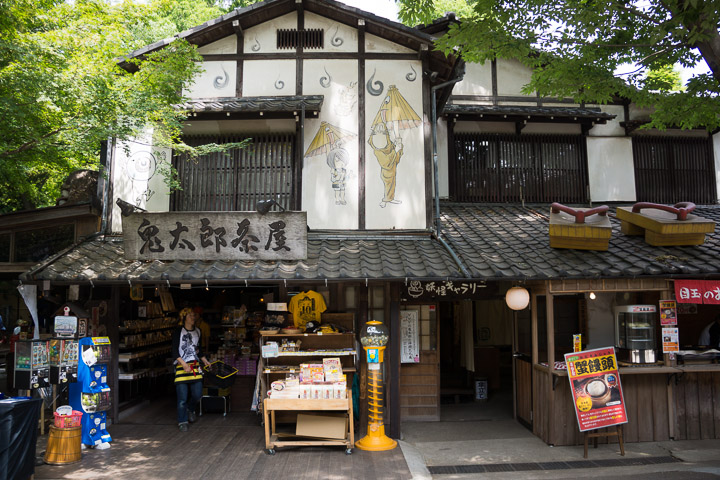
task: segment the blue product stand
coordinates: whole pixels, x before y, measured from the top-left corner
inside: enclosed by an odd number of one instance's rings
[[[88,446],[98,446],[103,443],[111,442],[112,438],[107,431],[107,411],[111,406],[110,388],[107,382],[107,365],[111,359],[110,341],[108,337],[87,337],[79,339],[78,382],[70,385],[70,404],[74,410],[83,412],[81,425],[82,443]]]

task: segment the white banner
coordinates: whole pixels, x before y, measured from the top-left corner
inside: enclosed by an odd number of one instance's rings
[[[37,285],[20,285],[17,287],[32,317],[34,324],[34,332],[33,339],[39,339],[39,329],[37,307]]]

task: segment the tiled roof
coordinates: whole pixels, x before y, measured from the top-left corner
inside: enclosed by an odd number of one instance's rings
[[[481,115],[496,116],[504,115],[516,117],[523,117],[562,118],[566,118],[596,120],[607,120],[615,118],[615,115],[603,112],[598,108],[558,107],[525,106],[505,105],[495,106],[491,105],[449,104],[444,107],[443,114]]]
[[[57,282],[111,282],[115,281],[154,282],[167,280],[174,282],[272,281],[286,280],[441,279],[458,279],[464,277],[459,268],[439,242],[426,234],[401,235],[359,234],[336,235],[312,233],[308,234],[308,259],[299,261],[131,261],[124,260],[122,236],[99,236],[85,241],[35,267],[21,276],[22,281],[50,280]],[[647,277],[720,277],[720,233],[708,234],[704,245],[689,247],[652,247],[641,237],[621,234],[619,221],[615,217],[615,206],[610,209],[612,232],[608,252],[549,248],[549,205],[450,204],[441,205],[443,236],[474,279],[491,280]],[[694,213],[720,224],[720,206],[698,206]]]
[[[548,232],[550,205],[516,206],[443,204],[441,218],[444,237],[474,278],[493,279],[608,278],[655,276],[692,276],[697,277],[720,276],[720,236],[717,232],[707,235],[705,245],[688,247],[654,247],[647,244],[642,236],[628,236],[621,233],[619,220],[614,217],[615,207],[610,208],[612,232],[608,251],[587,251],[550,248]],[[720,206],[698,206],[693,213],[720,223]]]
[[[375,235],[321,236],[308,234],[308,259],[297,261],[129,261],[124,258],[122,237],[98,236],[81,243],[62,254],[40,264],[21,276],[22,281],[50,280],[57,282],[86,282],[90,280],[96,283],[119,281],[146,282],[168,281],[175,282],[210,282],[231,281],[353,279],[428,279],[461,277],[457,265],[441,244],[427,235],[389,236]]]
[[[251,97],[218,99],[202,99],[190,100],[184,103],[174,105],[176,109],[200,112],[289,112],[298,111],[304,108],[309,111],[319,111],[323,103],[324,95],[309,95],[306,96]]]

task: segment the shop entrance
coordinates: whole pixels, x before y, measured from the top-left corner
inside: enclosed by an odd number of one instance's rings
[[[145,400],[162,403],[174,399],[175,393],[170,341],[173,332],[178,326],[177,312],[189,307],[199,313],[201,320],[195,325],[202,333],[202,351],[210,362],[219,360],[239,370],[232,386],[203,393],[222,398],[208,400],[208,410],[220,409],[222,414],[231,411],[248,411],[251,403],[257,365],[259,330],[268,317],[267,304],[278,298],[278,286],[247,286],[242,285],[202,286],[193,285],[190,289],[149,287],[122,290],[120,295],[119,348],[118,366],[119,374],[118,404],[121,421],[125,411],[132,412],[134,406]]]
[[[502,298],[471,301],[440,302],[440,327],[441,420],[496,420],[513,418],[513,317]]]

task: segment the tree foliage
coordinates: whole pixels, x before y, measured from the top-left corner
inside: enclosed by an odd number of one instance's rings
[[[138,71],[132,75],[117,66],[118,59],[134,50],[221,15],[227,11],[227,5],[213,0],[154,0],[148,3],[128,1],[115,5],[103,0],[76,0],[72,2],[57,0],[9,0],[0,2],[0,114],[4,120],[0,124],[0,213],[52,205],[59,194],[59,186],[69,173],[78,168],[98,168],[100,143],[108,138],[131,139],[151,121],[158,141],[170,146],[186,147],[179,141],[184,115],[171,106],[182,102],[181,93],[199,71],[199,57],[194,46],[180,40],[173,41],[168,47],[137,60]],[[184,148],[185,152],[193,154],[192,148]]]
[[[640,106],[655,107],[648,126],[663,129],[671,127],[716,129],[720,127],[720,32],[720,10],[714,0],[646,0],[640,1],[602,0],[467,0],[474,9],[437,42],[437,48],[447,53],[459,51],[466,61],[480,63],[498,58],[517,59],[532,70],[532,79],[523,92],[537,92],[540,96],[572,98],[579,102],[604,104],[620,96],[628,99]],[[440,13],[432,0],[399,0],[401,20],[407,24],[428,23]],[[648,73],[666,71],[676,65],[692,69],[705,61],[712,73],[694,75],[682,90],[667,88],[667,83],[660,85],[658,75]]]

